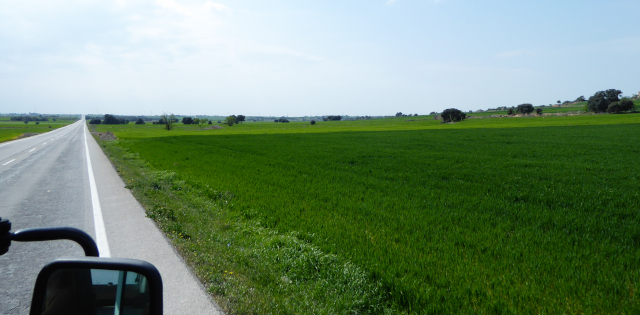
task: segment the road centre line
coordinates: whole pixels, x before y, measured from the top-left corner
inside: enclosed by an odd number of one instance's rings
[[[30,150],[29,153],[35,150],[37,148],[34,148]]]
[[[13,159],[1,165],[4,166],[16,160],[14,159]]]
[[[95,229],[96,239],[100,257],[111,257],[103,218],[94,176],[89,152],[85,128],[87,128],[86,125],[83,129],[85,148],[87,163],[91,196]]]

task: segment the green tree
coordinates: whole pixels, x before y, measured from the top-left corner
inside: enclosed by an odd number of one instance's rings
[[[172,113],[168,114],[166,112],[161,115],[161,120],[164,125],[164,129],[168,130],[172,130],[174,126],[172,125],[178,120],[174,117],[176,116]]]
[[[188,125],[192,124],[194,123],[194,119],[193,121],[192,117],[183,117],[182,122],[183,124]]]
[[[454,108],[450,108],[443,111],[441,115],[442,120],[446,123],[451,122],[459,122],[465,119],[467,115],[463,112],[459,110]]]
[[[145,124],[144,120],[142,118],[138,118],[135,123],[136,125],[140,125]]]
[[[516,107],[516,111],[521,114],[528,114],[533,112],[534,110],[534,108],[532,104],[526,103],[525,104],[521,104]]]
[[[246,120],[244,119],[247,118],[243,115],[237,115],[236,118],[236,123],[241,123]]]
[[[236,117],[234,115],[226,117],[223,123],[229,126],[234,126],[232,125],[236,123]]]
[[[194,123],[198,125],[201,129],[203,126],[203,125],[207,124],[209,122],[208,119],[202,118],[196,118],[194,121]]]
[[[541,108],[536,108],[536,110],[535,110],[537,115],[539,116],[542,115],[543,109]]]
[[[614,89],[610,89],[605,91],[599,91],[589,98],[586,109],[589,111],[596,112],[596,113],[607,112],[610,104],[620,101],[619,96],[622,92],[619,90]]]

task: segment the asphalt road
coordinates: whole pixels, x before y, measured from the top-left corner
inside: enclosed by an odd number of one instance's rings
[[[68,226],[81,229],[96,238],[96,210],[100,211],[104,224],[104,235],[99,224],[97,241],[102,256],[133,258],[149,261],[157,267],[163,279],[164,289],[164,314],[222,314],[170,244],[150,219],[146,218],[142,208],[129,192],[87,129],[83,120],[74,124],[37,136],[0,144],[0,217],[11,220],[13,231],[24,228],[56,226]],[[51,241],[47,242],[24,243],[13,242],[8,253],[0,257],[0,314],[28,314],[33,286],[38,272],[46,263],[58,257],[83,255],[80,246],[70,241]],[[95,180],[93,197],[91,175]]]

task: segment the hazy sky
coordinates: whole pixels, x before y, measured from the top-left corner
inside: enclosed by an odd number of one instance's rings
[[[172,0],[96,1],[80,0],[12,1],[0,0],[0,112],[155,114],[165,111],[180,114],[228,114],[292,116],[340,114],[347,115],[392,115],[397,112],[426,114],[452,107],[468,110],[525,103],[546,104],[588,96],[599,90],[618,88],[628,95],[640,92],[640,66],[640,0],[543,0],[519,1],[421,0],[288,1],[248,0],[184,1]]]

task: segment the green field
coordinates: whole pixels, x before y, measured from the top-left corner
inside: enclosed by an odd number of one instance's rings
[[[102,144],[152,218],[164,228],[222,306],[234,313],[398,313],[435,314],[442,313],[551,314],[640,313],[637,291],[640,279],[640,146],[640,114],[565,117],[479,119],[444,125],[426,117],[399,118],[364,121],[277,124],[258,122],[207,131],[184,125],[168,133],[157,126],[98,126],[98,130],[112,130],[121,140]]]
[[[0,142],[10,141],[16,139],[24,134],[35,133],[44,133],[65,126],[76,121],[68,117],[63,117],[54,121],[51,120],[42,122],[36,125],[34,121],[30,121],[27,125],[20,121],[11,121],[9,117],[0,117]]]

